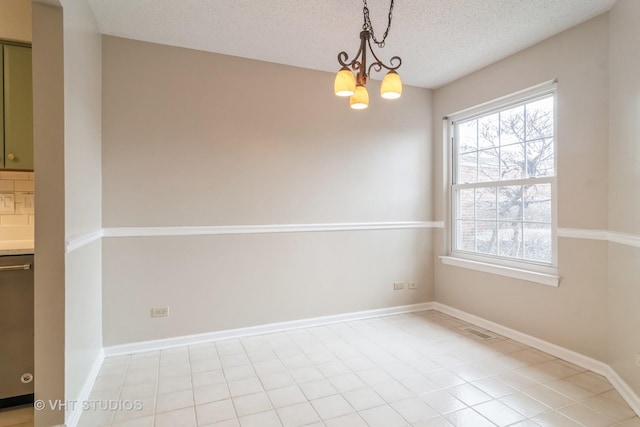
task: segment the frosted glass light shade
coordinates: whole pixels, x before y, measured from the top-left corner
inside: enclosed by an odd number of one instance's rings
[[[386,75],[383,80],[381,86],[381,96],[386,99],[396,99],[400,97],[402,93],[402,82],[399,74],[394,71],[389,71]]]
[[[335,78],[334,85],[334,91],[337,96],[345,97],[354,95],[355,91],[356,83],[355,78],[352,72],[347,67],[343,67],[337,74]]]
[[[350,98],[350,104],[351,108],[356,109],[367,109],[369,102],[369,96],[366,87],[361,85],[357,85],[355,89],[355,93]]]

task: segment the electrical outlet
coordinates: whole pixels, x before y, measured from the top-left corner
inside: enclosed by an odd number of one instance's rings
[[[169,306],[165,307],[151,308],[151,317],[155,318],[160,317],[168,317],[169,315]]]
[[[405,287],[405,283],[403,282],[394,282],[394,290],[403,290]]]
[[[408,282],[408,289],[414,290],[418,289],[418,287],[416,283],[414,282]]]
[[[635,360],[637,368],[638,367],[640,367],[640,352],[636,353],[636,357],[635,359],[637,360]]]

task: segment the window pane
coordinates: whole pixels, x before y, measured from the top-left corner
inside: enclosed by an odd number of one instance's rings
[[[524,220],[526,221],[551,223],[551,184],[538,184],[525,187],[524,214]]]
[[[499,255],[502,256],[522,258],[522,223],[518,222],[499,222]]]
[[[476,219],[483,220],[496,220],[496,188],[475,188],[476,212]]]
[[[525,108],[526,112],[526,136],[527,140],[537,139],[554,136],[553,96],[548,97],[526,104]]]
[[[509,220],[522,221],[523,214],[522,209],[522,186],[509,186],[505,187],[499,187],[498,192],[498,220]]]
[[[524,120],[525,114],[524,105],[523,105],[500,112],[500,145],[506,145],[524,142]]]
[[[549,224],[532,224],[524,223],[524,258],[532,260],[550,263],[552,260],[551,227]]]
[[[475,251],[475,230],[473,221],[457,221],[457,236],[456,249],[460,250],[469,251]]]
[[[462,123],[457,125],[458,133],[458,153],[464,153],[477,150],[477,120],[473,120],[471,121]]]
[[[476,251],[480,253],[495,255],[497,254],[497,223],[490,221],[476,221]]]
[[[520,179],[524,177],[525,169],[525,157],[524,144],[511,144],[513,145],[501,146],[500,163],[501,170],[500,175],[501,180]]]
[[[495,113],[478,119],[478,149],[485,149],[499,146],[499,128],[500,124],[499,119],[499,114]]]
[[[462,189],[458,191],[458,208],[456,212],[456,219],[465,219],[474,220],[474,207],[475,203],[474,194],[474,189]]]
[[[554,140],[550,138],[540,140],[527,143],[527,177],[534,177],[551,176],[555,174],[554,167]]]
[[[499,179],[499,165],[498,148],[492,148],[494,149],[483,150],[478,152],[478,182],[494,181]]]
[[[552,234],[552,210],[556,201],[552,199],[553,179],[535,180],[530,178],[555,177],[555,94],[548,94],[541,98],[506,103],[502,110],[481,113],[462,122],[455,122],[453,195],[452,199],[453,219],[452,249],[497,257],[551,263],[554,256]]]
[[[466,153],[458,156],[458,176],[457,183],[473,183],[477,182],[477,152],[472,152]]]

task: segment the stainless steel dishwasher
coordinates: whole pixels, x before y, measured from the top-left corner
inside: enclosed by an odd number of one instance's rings
[[[34,336],[34,255],[13,255],[11,256],[0,256],[0,408],[33,402]]]

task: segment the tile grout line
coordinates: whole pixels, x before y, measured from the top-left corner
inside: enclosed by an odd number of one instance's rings
[[[475,382],[484,379],[495,379],[516,391],[504,396],[494,396],[488,393],[489,400],[471,405],[463,402],[464,407],[458,410],[472,409],[477,415],[492,421],[475,408],[487,402],[498,402],[528,420],[534,421],[538,417],[548,414],[557,414],[571,420],[579,421],[571,416],[559,411],[571,405],[578,405],[596,413],[610,420],[611,425],[617,425],[634,418],[632,410],[630,417],[619,421],[583,402],[593,398],[601,398],[606,400],[616,407],[621,404],[616,400],[610,399],[604,395],[616,390],[606,378],[596,375],[592,376],[593,372],[559,358],[526,345],[515,345],[520,344],[504,336],[501,342],[512,343],[516,349],[511,351],[505,351],[504,347],[487,346],[487,350],[494,349],[486,353],[482,353],[482,357],[473,362],[468,358],[459,358],[460,362],[445,366],[433,361],[433,356],[454,355],[472,343],[469,336],[459,334],[454,330],[456,322],[449,322],[446,328],[448,333],[453,334],[442,340],[434,341],[432,337],[425,341],[430,346],[434,346],[436,351],[424,353],[424,346],[413,347],[420,357],[431,361],[439,368],[435,371],[447,372],[452,375],[459,376],[455,368],[459,366],[472,366],[477,363],[487,362],[496,357],[503,357],[523,352],[548,358],[535,361],[527,355],[528,359],[513,359],[518,362],[508,366],[502,371],[496,371],[487,376],[476,378],[465,376],[460,377],[461,385],[476,387]],[[423,316],[415,314],[405,314],[387,317],[378,325],[373,325],[380,319],[353,320],[336,323],[332,325],[302,328],[285,332],[261,334],[255,337],[275,336],[279,334],[289,342],[281,346],[274,344],[275,340],[266,340],[265,342],[275,358],[268,360],[277,360],[287,376],[291,377],[291,369],[297,369],[282,362],[287,359],[298,357],[295,353],[289,357],[282,349],[289,345],[296,349],[299,355],[312,364],[308,366],[314,368],[322,375],[322,380],[330,383],[334,375],[327,374],[319,367],[331,362],[315,361],[309,356],[324,351],[332,355],[336,361],[348,367],[348,372],[358,378],[363,379],[358,373],[364,369],[356,369],[345,365],[345,361],[351,358],[343,352],[337,350],[341,347],[336,344],[343,345],[350,348],[364,359],[370,360],[363,351],[363,347],[350,341],[354,337],[346,330],[352,330],[355,334],[365,338],[370,343],[379,346],[397,362],[382,362],[379,357],[373,363],[375,367],[388,375],[393,381],[406,388],[398,371],[391,372],[384,368],[389,363],[394,364],[398,362],[408,367],[412,367],[409,361],[397,346],[408,345],[419,342],[415,333],[418,328],[411,325],[407,320],[417,320],[421,317],[429,319],[432,325],[440,325],[440,322],[431,322],[432,318],[427,315],[432,312],[422,312]],[[507,373],[514,374],[531,381],[532,387],[541,386],[568,399],[568,402],[556,407],[551,407],[533,396],[527,395],[526,390],[531,387],[522,385],[515,387],[503,382],[500,376]],[[517,394],[527,396],[531,399],[548,408],[549,410],[530,417],[500,399],[504,397]],[[284,423],[266,388],[264,381],[256,369],[254,359],[248,356],[253,353],[247,341],[240,338],[227,342],[237,342],[243,350],[242,354],[246,357],[248,364],[262,387],[261,393],[265,393],[278,419]],[[527,368],[539,367],[547,363],[557,363],[563,365],[566,369],[570,369],[574,366],[581,369],[567,375],[554,373],[541,368],[541,376],[528,376],[520,371]],[[571,396],[549,387],[548,384],[557,381],[565,381],[590,394],[586,396],[573,398]],[[609,390],[596,392],[568,379],[585,374],[594,380],[610,386]],[[344,397],[345,391],[337,391],[329,395],[315,399],[310,399],[305,395],[306,400],[322,424],[331,419],[323,420],[311,402],[326,397],[341,396],[353,412],[344,415],[355,414],[361,418],[362,411],[357,411],[351,402]],[[216,358],[220,363],[220,369],[236,415],[236,420],[239,420],[236,403],[231,395],[228,384],[230,379],[221,362],[220,347],[213,342],[216,354]],[[312,341],[321,347],[320,351],[305,352],[304,348],[306,338],[293,336],[297,331],[303,331],[313,337]],[[197,416],[195,400],[195,391],[193,365],[194,361],[190,359],[192,350],[190,346],[185,345],[189,359],[189,368],[191,391],[194,402],[194,410],[197,421]],[[132,357],[128,356],[126,363],[126,369],[120,384],[120,396],[128,373],[131,371]],[[387,406],[397,415],[407,422],[409,421],[392,406],[396,401],[388,401],[382,397],[383,403],[378,407]],[[155,404],[159,395],[159,381],[162,352],[159,351],[158,377],[154,399]],[[437,390],[451,395],[450,391],[454,386],[448,386],[442,383]],[[446,341],[466,343],[460,348],[455,347],[447,348]],[[439,418],[449,419],[447,416],[457,411],[443,413],[432,407]],[[429,379],[426,374],[435,370],[423,372],[416,369],[417,374],[412,377],[422,377]],[[366,326],[373,327],[373,331],[361,328],[352,327],[361,322]],[[464,324],[469,324],[469,322],[461,321],[442,313],[442,319],[453,319]],[[311,382],[315,380],[300,382],[292,378],[298,391],[301,384]],[[370,384],[365,381],[366,389],[372,390],[374,394],[378,395],[373,388],[374,384]],[[407,389],[412,395],[420,399],[423,394]],[[400,338],[391,336],[395,332],[401,332]],[[311,329],[318,329],[316,334],[310,332]],[[550,375],[549,380],[545,379],[545,375]],[[268,409],[257,413],[267,412],[272,409]],[[350,328],[342,331],[340,327]],[[254,393],[249,394],[236,397],[243,397]],[[275,387],[274,390],[284,387]],[[326,346],[329,342],[332,346]],[[483,389],[477,388],[484,393]],[[219,342],[224,343],[225,339]],[[277,347],[281,351],[276,351]],[[563,375],[557,377],[553,375]],[[403,398],[399,402],[407,399]]]

